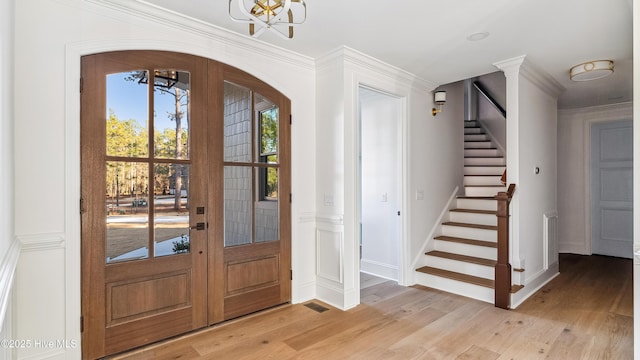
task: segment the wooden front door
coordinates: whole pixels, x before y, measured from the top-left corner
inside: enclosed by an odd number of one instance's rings
[[[153,51],[127,51],[91,55],[82,58],[81,129],[81,160],[83,357],[93,359],[116,353],[289,301],[290,297],[290,228],[289,201],[279,201],[281,194],[289,194],[289,134],[288,129],[289,101],[267,85],[241,72],[213,61],[190,55]],[[226,104],[236,101],[228,91],[228,77],[250,94],[250,101],[231,106]],[[244,142],[249,141],[249,160],[233,157]],[[240,121],[242,113],[248,120],[229,130],[230,121]],[[245,108],[228,117],[241,106]]]

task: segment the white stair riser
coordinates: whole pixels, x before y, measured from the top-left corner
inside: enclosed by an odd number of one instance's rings
[[[493,289],[466,283],[422,273],[416,271],[415,278],[417,284],[452,293],[471,298],[490,303],[494,303],[494,291]]]
[[[467,141],[489,140],[490,140],[486,134],[470,134],[468,135],[464,135],[464,140]]]
[[[506,164],[504,158],[502,157],[491,157],[487,158],[479,157],[474,157],[470,158],[465,156],[464,161],[464,165],[495,165],[502,166]]]
[[[442,228],[443,235],[448,236],[471,239],[489,241],[497,242],[497,231],[493,230],[481,229],[447,225],[443,225]]]
[[[479,126],[477,121],[465,121],[464,123],[464,127],[466,128],[471,127],[477,127]]]
[[[465,135],[470,134],[484,134],[483,129],[478,127],[467,127],[464,129],[464,133]]]
[[[500,186],[502,187],[467,187],[469,186],[465,187],[465,195],[468,196],[493,196],[497,195],[498,192],[502,192],[506,191],[506,187]]]
[[[497,201],[488,199],[457,199],[456,203],[458,208],[470,209],[479,210],[484,210],[497,211]]]
[[[497,260],[497,249],[491,247],[479,246],[440,240],[434,240],[434,250],[442,251],[446,252],[453,253],[470,256],[480,257],[493,260]]]
[[[486,266],[439,257],[427,255],[427,262],[428,266],[432,267],[465,274],[480,277],[487,279],[494,280],[494,268],[492,267]]]
[[[466,185],[503,185],[501,181],[501,175],[495,175],[493,176],[464,176],[463,184]]]
[[[505,167],[503,166],[464,166],[464,175],[496,175],[500,176],[503,174]]]
[[[466,141],[464,144],[464,148],[467,149],[490,148],[494,147],[492,142],[490,141]]]
[[[463,212],[459,212],[450,212],[449,215],[450,221],[455,222],[483,225],[497,226],[497,216],[494,214],[482,214]]]
[[[464,149],[464,156],[486,157],[498,156],[500,155],[498,150],[496,149]]]

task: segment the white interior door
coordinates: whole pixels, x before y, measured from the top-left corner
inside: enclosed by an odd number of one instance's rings
[[[400,213],[401,203],[400,178],[401,153],[399,149],[399,127],[401,123],[401,99],[365,88],[360,88],[361,155],[361,271],[389,279],[398,281],[400,277],[401,222]]]
[[[633,160],[632,149],[633,143],[632,120],[626,120],[592,125],[591,133],[591,184],[592,248],[592,253],[597,254],[628,258],[632,258],[633,232]]]

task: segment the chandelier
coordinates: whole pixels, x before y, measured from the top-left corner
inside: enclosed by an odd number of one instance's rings
[[[229,0],[229,14],[232,20],[249,24],[249,34],[254,37],[258,37],[267,30],[275,30],[275,33],[284,38],[290,39],[293,38],[293,27],[302,23],[306,20],[306,5],[304,0]]]

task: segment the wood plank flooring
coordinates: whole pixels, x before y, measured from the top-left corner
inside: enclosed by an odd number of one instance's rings
[[[287,305],[115,357],[120,360],[163,359],[459,359],[499,360],[530,359],[633,359],[632,260],[596,256],[560,255],[561,274],[515,310],[506,311],[481,302],[419,286],[402,288],[390,280],[362,289],[360,306],[344,312],[316,300],[312,303],[326,307],[328,311],[318,312],[302,304]]]

